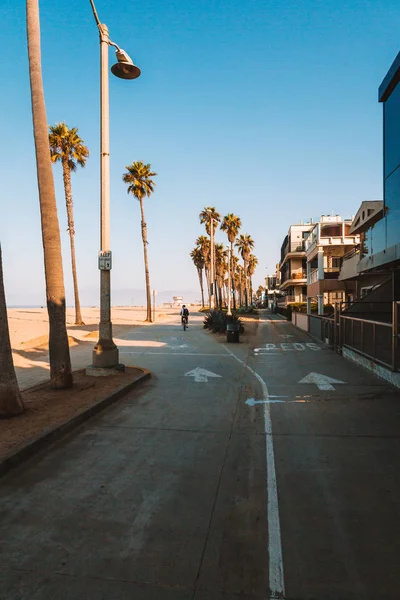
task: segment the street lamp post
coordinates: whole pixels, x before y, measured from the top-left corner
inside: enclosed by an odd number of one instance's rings
[[[115,46],[118,63],[112,66],[111,70],[114,75],[123,79],[134,79],[140,76],[140,69],[134,65],[128,54],[109,39],[108,29],[106,25],[100,23],[93,0],[90,0],[93,12],[100,34],[100,131],[101,135],[100,148],[100,247],[99,258],[100,280],[100,310],[99,339],[93,351],[93,362],[91,370],[98,374],[110,374],[116,369],[120,368],[119,361],[119,351],[113,340],[112,333],[111,310],[111,286],[110,273],[112,265],[110,243],[110,178],[109,155],[109,99],[108,50],[109,46]]]

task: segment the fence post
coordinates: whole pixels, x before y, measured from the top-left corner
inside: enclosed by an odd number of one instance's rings
[[[376,354],[375,350],[376,346],[376,325],[374,321],[373,324],[373,349],[372,356],[374,360],[375,358],[375,354]]]
[[[338,343],[337,339],[338,315],[338,304],[339,303],[335,302],[334,307],[334,321],[333,328],[334,326],[333,335],[333,344],[335,352],[337,352],[338,348],[337,349]]]
[[[363,352],[364,343],[363,342],[363,327],[364,323],[365,322],[361,321],[361,332],[360,330],[361,336],[361,352]]]
[[[398,305],[396,301],[393,301],[392,306],[392,370],[396,372],[397,366],[397,360],[398,338]]]

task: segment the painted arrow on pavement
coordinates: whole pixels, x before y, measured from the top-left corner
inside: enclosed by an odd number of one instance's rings
[[[316,384],[320,390],[335,390],[332,384],[344,384],[345,382],[327,376],[319,373],[312,372],[298,382],[301,383],[309,383]]]
[[[260,400],[256,400],[253,398],[249,398],[245,403],[249,406],[255,406],[256,404],[275,403],[282,403],[286,401],[279,398],[287,398],[287,396],[278,396],[270,395],[268,399]]]
[[[212,372],[209,371],[198,367],[186,373],[185,376],[189,377],[193,377],[195,382],[207,382],[209,377],[210,378],[221,378],[221,376]]]

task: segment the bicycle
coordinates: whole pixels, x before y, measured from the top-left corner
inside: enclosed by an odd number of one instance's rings
[[[188,325],[188,317],[186,316],[182,316],[182,320],[183,330],[185,331],[187,329]]]

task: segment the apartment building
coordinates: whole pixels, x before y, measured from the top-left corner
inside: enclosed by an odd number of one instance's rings
[[[289,304],[297,302],[305,302],[307,297],[307,284],[306,263],[305,240],[314,226],[313,221],[291,225],[281,247],[281,259],[279,265],[280,282],[279,289],[283,296],[278,302],[280,306],[286,306]]]
[[[318,315],[324,315],[324,305],[351,300],[354,295],[355,284],[351,281],[347,282],[339,280],[339,276],[344,256],[359,244],[361,237],[357,234],[351,234],[350,230],[354,219],[343,219],[338,215],[322,215],[319,222],[313,225],[305,242],[307,297],[307,312],[311,313],[311,302],[316,302],[318,306]]]

